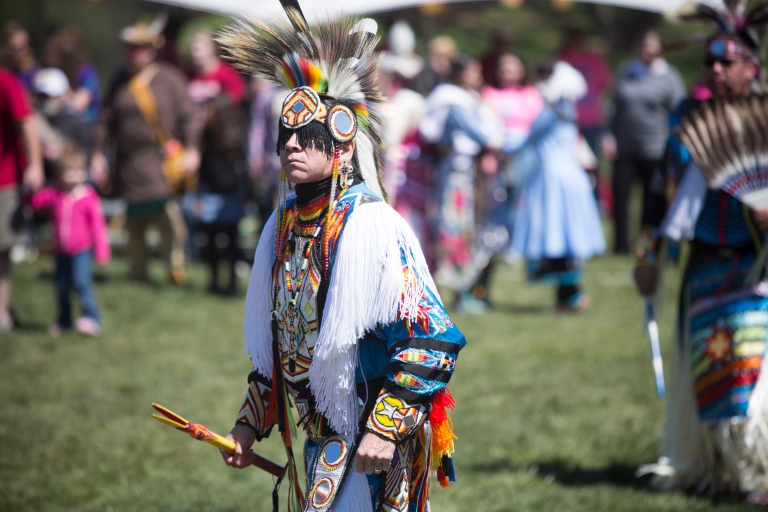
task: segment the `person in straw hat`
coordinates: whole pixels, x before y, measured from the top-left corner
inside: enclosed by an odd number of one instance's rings
[[[171,65],[157,60],[157,54],[165,42],[162,32],[166,21],[164,16],[158,16],[152,23],[141,22],[123,29],[120,36],[125,45],[127,59],[126,66],[117,73],[110,87],[96,131],[95,148],[91,164],[92,179],[102,186],[109,180],[106,152],[109,145],[113,146],[115,158],[111,177],[117,191],[127,202],[127,228],[130,238],[129,244],[130,278],[146,282],[149,250],[145,240],[146,231],[153,224],[161,231],[163,252],[169,257],[170,278],[173,283],[180,284],[186,280],[185,267],[185,249],[187,230],[179,206],[164,172],[164,163],[170,156],[183,150],[182,163],[184,173],[196,174],[199,163],[199,153],[193,146],[193,107],[187,93],[186,79],[180,71]]]

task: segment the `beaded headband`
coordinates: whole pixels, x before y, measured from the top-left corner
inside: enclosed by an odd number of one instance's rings
[[[754,59],[754,52],[743,43],[734,37],[723,34],[720,34],[708,40],[706,48],[706,58],[722,59],[725,58],[731,58]]]

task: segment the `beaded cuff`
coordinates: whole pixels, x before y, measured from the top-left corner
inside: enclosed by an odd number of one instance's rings
[[[268,436],[272,426],[266,427],[266,413],[269,401],[271,390],[271,384],[259,378],[251,378],[249,375],[249,387],[242,405],[236,420],[236,424],[244,424],[251,427],[255,432],[258,441]]]
[[[415,434],[427,416],[428,409],[426,405],[408,403],[403,399],[383,389],[366,423],[366,429],[383,438],[394,442],[398,444],[406,440]]]

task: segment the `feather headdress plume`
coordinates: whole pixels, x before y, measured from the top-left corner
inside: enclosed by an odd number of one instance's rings
[[[748,0],[724,0],[725,9],[720,10],[703,3],[693,2],[684,7],[679,13],[680,19],[701,21],[712,25],[718,32],[713,38],[725,36],[736,39],[745,45],[753,54],[758,52],[760,47],[760,41],[757,31],[759,27],[768,23],[768,3],[761,2],[748,9]]]
[[[381,134],[381,120],[372,108],[372,104],[383,101],[377,82],[378,57],[375,51],[378,40],[376,36],[377,26],[373,20],[347,17],[319,22],[311,30],[301,11],[287,1],[284,7],[288,18],[272,23],[267,23],[257,20],[240,20],[223,30],[217,37],[227,56],[241,70],[276,84],[290,92],[283,109],[281,130],[299,130],[306,126],[316,137],[325,136],[317,123],[325,125],[336,143],[354,139],[356,143],[356,163],[366,185],[375,193],[386,199],[381,174],[383,155],[383,142]]]

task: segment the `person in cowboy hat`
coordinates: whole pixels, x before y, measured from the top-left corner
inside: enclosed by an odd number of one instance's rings
[[[182,160],[184,172],[191,174],[196,173],[199,162],[199,152],[193,147],[192,104],[187,93],[186,79],[179,69],[157,59],[158,50],[164,46],[165,40],[162,34],[166,19],[161,15],[150,23],[140,22],[126,28],[119,34],[125,45],[127,59],[126,66],[117,73],[111,85],[97,127],[91,165],[92,178],[97,184],[104,185],[108,180],[109,169],[105,152],[111,143],[114,147],[114,166],[112,176],[117,193],[127,201],[127,228],[130,238],[129,243],[130,277],[143,282],[148,279],[147,266],[149,250],[145,241],[145,233],[150,225],[156,225],[161,232],[164,252],[169,258],[170,278],[173,283],[180,284],[185,281],[185,249],[187,230],[180,209],[167,180],[163,168],[165,159],[180,148],[184,147]]]

